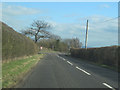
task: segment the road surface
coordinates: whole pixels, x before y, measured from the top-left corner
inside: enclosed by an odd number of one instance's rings
[[[117,72],[112,71],[107,69],[92,65],[88,63],[86,63],[82,61],[74,59],[75,58],[68,57],[64,55],[60,55],[52,53],[51,54],[47,54],[44,58],[39,61],[37,65],[31,72],[28,76],[24,77],[25,79],[16,87],[23,88],[109,88],[112,90],[116,90],[115,88],[119,87],[118,86],[118,76]]]

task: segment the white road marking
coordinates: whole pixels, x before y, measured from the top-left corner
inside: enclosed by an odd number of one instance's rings
[[[64,59],[64,58],[57,55],[58,57],[65,61],[67,59]]]
[[[63,58],[64,62],[66,59]]]
[[[104,83],[102,84],[109,88],[113,90],[115,90],[115,89],[106,83]]]
[[[67,61],[70,65],[73,65],[71,62]]]
[[[62,57],[59,58],[64,59]]]
[[[91,74],[80,68],[76,66],[77,69],[80,70],[88,75],[92,75]]]
[[[61,57],[59,56],[59,58],[63,58]]]
[[[62,56],[61,59],[63,59]]]

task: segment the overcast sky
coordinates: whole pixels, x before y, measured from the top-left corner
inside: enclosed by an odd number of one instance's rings
[[[91,47],[100,47],[104,46],[117,45],[118,43],[118,19],[115,17],[118,17],[118,3],[116,2],[55,2],[57,3],[51,2],[35,2],[37,3],[29,2],[20,2],[16,3],[12,2],[8,2],[10,3],[2,3],[2,21],[4,22],[13,28],[18,32],[23,29],[29,27],[29,26],[33,21],[34,20],[40,19],[41,20],[45,20],[50,23],[51,23],[53,27],[50,31],[55,34],[60,36],[63,38],[74,38],[76,37],[80,39],[84,46],[85,38],[86,21],[88,18],[89,22],[88,42],[88,46]]]

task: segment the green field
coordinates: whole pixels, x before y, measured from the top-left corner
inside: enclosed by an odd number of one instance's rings
[[[21,78],[22,80],[22,78],[27,72],[31,70],[31,68],[35,66],[40,59],[44,57],[44,54],[40,54],[38,55],[37,53],[37,55],[26,57],[27,58],[17,60],[11,61],[7,63],[3,63],[2,68],[2,87],[4,88],[8,88],[12,87],[18,83]]]

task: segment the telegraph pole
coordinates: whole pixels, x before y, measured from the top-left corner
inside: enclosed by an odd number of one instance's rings
[[[85,45],[86,50],[87,48],[87,43],[88,31],[88,21],[87,19],[86,31],[86,36]]]

